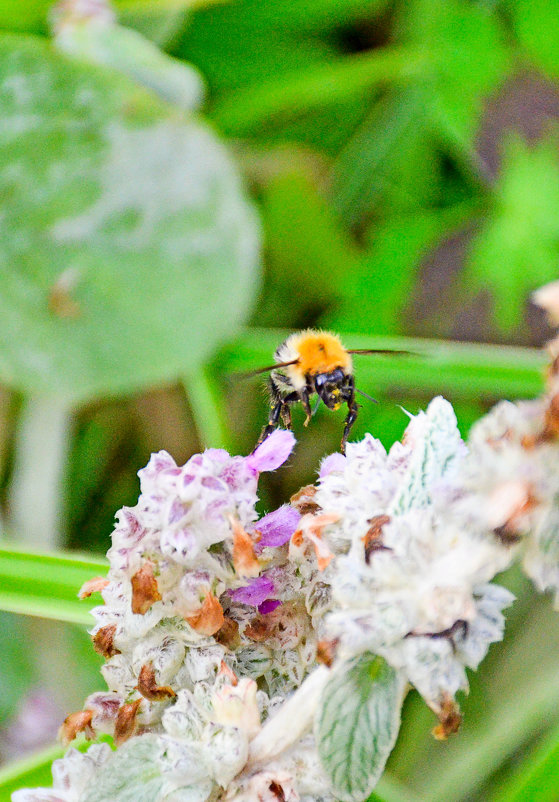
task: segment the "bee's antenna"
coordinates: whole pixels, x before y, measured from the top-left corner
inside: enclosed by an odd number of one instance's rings
[[[355,388],[355,391],[361,395],[365,397],[374,403],[379,403],[377,399],[374,398],[358,388]]]

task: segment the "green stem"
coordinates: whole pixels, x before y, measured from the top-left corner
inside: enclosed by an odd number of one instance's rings
[[[35,549],[53,550],[61,545],[63,495],[63,480],[67,463],[71,426],[71,412],[67,404],[56,398],[36,396],[27,399],[22,408],[15,446],[14,468],[9,499],[10,525],[17,534],[21,544],[32,545]]]
[[[200,367],[197,371],[190,373],[184,378],[183,383],[190,405],[201,444],[203,447],[226,448],[230,446],[231,436],[223,411],[223,403],[219,389],[215,379],[211,376],[208,368]]]

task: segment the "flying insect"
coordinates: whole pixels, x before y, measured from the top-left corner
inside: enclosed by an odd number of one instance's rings
[[[274,352],[275,364],[253,371],[250,376],[270,371],[268,383],[271,397],[271,404],[268,422],[263,428],[257,445],[261,444],[282,422],[286,428],[291,429],[291,405],[300,402],[306,414],[304,425],[308,425],[312,415],[310,397],[316,393],[328,409],[337,410],[345,402],[348,409],[341,442],[341,450],[344,455],[350,431],[357,417],[359,408],[355,398],[356,391],[351,354],[402,354],[410,352],[379,349],[360,349],[348,350],[342,344],[338,336],[329,332],[309,329],[290,335]]]

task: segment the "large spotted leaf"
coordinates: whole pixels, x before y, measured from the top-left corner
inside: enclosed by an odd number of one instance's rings
[[[71,401],[135,390],[150,384],[170,381],[200,364],[243,318],[252,298],[258,262],[258,226],[227,154],[208,127],[156,99],[152,94],[105,70],[65,58],[40,39],[7,35],[0,42],[0,190],[3,200],[0,215],[0,379],[21,391],[55,393]]]

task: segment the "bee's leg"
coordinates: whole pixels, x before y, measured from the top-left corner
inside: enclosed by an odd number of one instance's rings
[[[307,426],[311,419],[312,415],[312,411],[310,405],[309,392],[307,386],[298,392],[298,398],[301,402],[306,415],[306,418],[304,422],[304,426]]]
[[[282,402],[281,417],[283,422],[286,429],[291,429],[292,427],[291,405],[296,402],[300,400],[298,393],[294,391],[283,397]]]
[[[262,431],[255,447],[256,448],[276,429],[279,424],[280,416],[285,405],[285,401],[281,395],[273,380],[270,377],[269,384],[272,401],[267,425],[263,427]]]
[[[284,402],[281,409],[281,417],[284,425],[286,429],[290,430],[292,427],[292,421],[291,410],[289,402]]]
[[[348,408],[348,412],[345,423],[341,444],[341,451],[345,456],[346,446],[350,431],[357,418],[359,408],[355,400],[355,395],[353,377],[349,376],[347,380],[347,385],[344,389],[343,397],[347,404]]]

